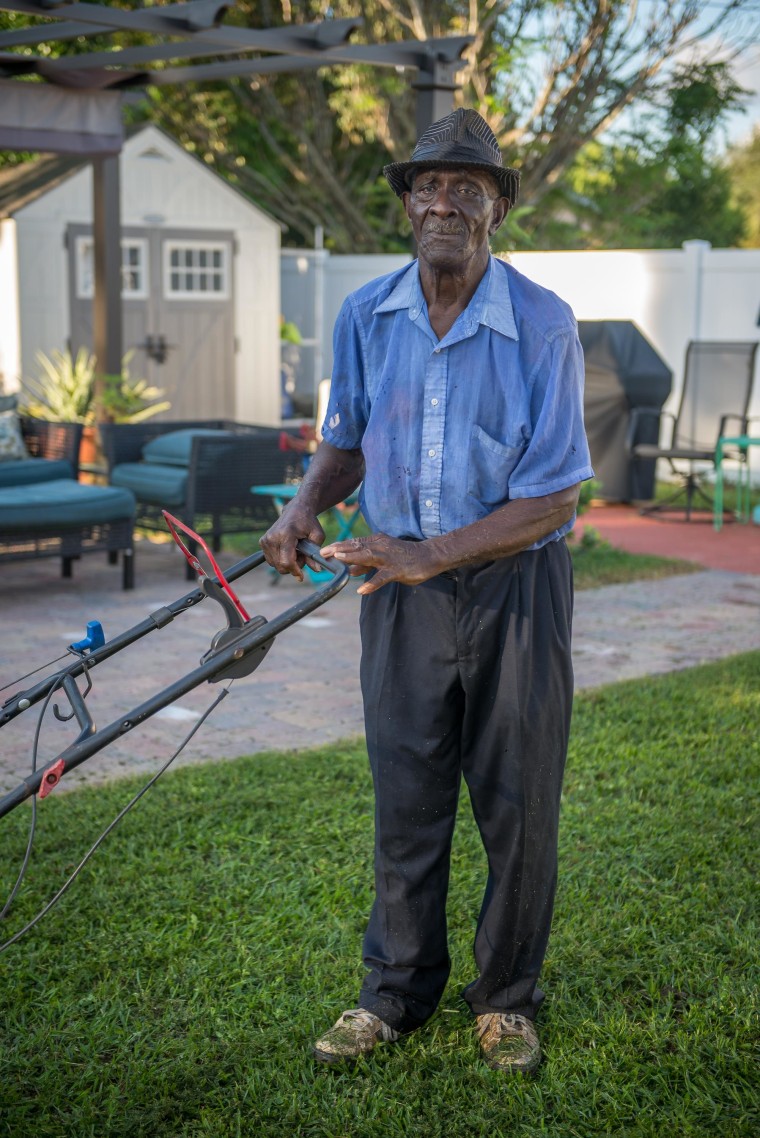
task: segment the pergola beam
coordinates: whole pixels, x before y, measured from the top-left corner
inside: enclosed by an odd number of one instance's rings
[[[2,53],[0,63],[11,71],[28,73],[36,71],[52,82],[59,73],[62,81],[74,71],[78,73],[112,71],[114,80],[124,79],[125,84],[167,84],[187,82],[192,76],[199,81],[217,80],[247,74],[294,69],[303,61],[312,60],[319,66],[359,63],[377,66],[413,68],[430,71],[434,62],[450,65],[458,61],[462,52],[472,41],[472,37],[446,37],[425,41],[406,41],[382,45],[340,44],[362,23],[357,20],[333,21],[338,27],[331,29],[334,44],[329,45],[312,30],[316,25],[306,25],[296,34],[278,29],[231,40],[225,35],[226,45],[218,44],[215,32],[200,33],[187,42],[143,46],[74,57],[68,56],[53,60],[43,57]],[[293,57],[284,68],[271,59],[244,59],[173,68],[119,71],[126,65],[155,62],[162,59],[187,59],[232,53],[238,55],[263,50]],[[243,32],[248,29],[230,29]]]
[[[294,51],[300,48],[314,51],[343,42],[363,21],[357,17],[264,29],[257,29],[218,24],[199,27],[182,11],[206,0],[189,0],[186,4],[130,10],[94,4],[74,4],[65,6],[57,14],[68,17],[69,21],[63,24],[68,39],[78,35],[107,34],[122,31],[177,37],[186,37],[209,48],[207,54],[212,55],[218,49],[231,48],[241,51]],[[34,41],[26,37],[27,28],[8,33],[0,41],[0,46],[11,46],[13,37],[24,34],[26,43],[56,41],[55,24],[42,29]],[[34,4],[20,0],[11,4],[0,1],[0,10],[42,15]],[[216,4],[222,13],[230,6]],[[74,33],[73,28],[79,19],[79,31]],[[83,64],[88,57],[77,57]],[[97,53],[102,57],[112,53]]]
[[[99,31],[104,28],[169,35],[195,32],[205,30],[220,22],[227,10],[235,4],[214,2],[210,0],[191,0],[171,5],[130,10],[91,3],[55,4],[52,12],[51,6],[29,0],[18,0],[13,3],[0,3],[0,9],[38,17],[49,17],[54,15],[56,19],[66,19],[94,26]]]
[[[0,9],[46,18],[54,17],[58,22],[0,33],[0,47],[17,46],[33,43],[70,40],[78,37],[104,33],[103,22],[86,23],[81,20],[61,21],[62,11],[50,12],[51,7],[70,11],[72,7],[93,9],[95,5],[85,5],[25,3],[11,4],[0,3]],[[174,20],[175,27],[171,33],[191,35],[219,24],[227,10],[234,5],[230,3],[220,3],[216,0],[188,0],[185,4],[166,6],[161,10],[164,16],[180,9],[180,20]],[[133,22],[124,25],[124,30],[137,30]],[[108,34],[108,27],[115,31],[121,29],[112,23],[106,26],[105,34]],[[131,13],[127,13],[127,19],[131,18]]]
[[[187,82],[211,82],[243,76],[276,73],[333,66],[348,63],[359,63],[376,66],[417,69],[433,76],[437,64],[444,64],[447,76],[465,65],[458,59],[464,48],[472,42],[472,37],[448,37],[429,41],[410,41],[388,45],[351,45],[345,49],[320,52],[318,56],[303,56],[295,58],[291,56],[236,60],[150,70],[141,74],[139,82],[157,86],[181,84]],[[453,92],[456,88],[447,77],[446,89]]]
[[[257,51],[270,51],[274,53],[301,55],[322,54],[329,47],[344,43],[353,31],[360,27],[363,21],[356,19],[331,21],[331,36],[329,42],[321,32],[322,24],[303,25],[293,31],[276,29],[255,32],[242,43],[219,44],[205,33],[199,33],[186,40],[98,52],[77,58],[77,69],[83,71],[105,67],[122,67],[174,59],[189,59],[219,55],[239,54]],[[59,61],[50,61],[49,66],[53,71]]]

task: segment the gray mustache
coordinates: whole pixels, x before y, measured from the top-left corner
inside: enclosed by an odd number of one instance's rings
[[[464,233],[464,227],[457,224],[452,225],[452,224],[447,225],[442,223],[434,223],[432,224],[428,224],[425,228],[425,233],[455,234]]]

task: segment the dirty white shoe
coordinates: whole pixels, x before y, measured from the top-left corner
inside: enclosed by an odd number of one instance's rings
[[[372,1013],[362,1008],[345,1010],[332,1028],[315,1043],[313,1051],[315,1057],[318,1061],[327,1063],[350,1062],[365,1054],[369,1054],[379,1042],[395,1042],[399,1037],[399,1032],[393,1029]]]
[[[530,1074],[537,1069],[541,1060],[541,1049],[534,1023],[520,1014],[495,1012],[478,1015],[476,1021],[481,1050],[488,1065],[497,1070],[517,1074]]]

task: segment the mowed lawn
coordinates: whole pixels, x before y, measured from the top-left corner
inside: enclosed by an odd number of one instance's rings
[[[0,1134],[20,1138],[306,1137],[313,1138],[466,1138],[631,1136],[733,1138],[759,1135],[758,1034],[757,808],[760,749],[760,652],[667,676],[609,686],[577,697],[562,817],[560,882],[554,932],[543,977],[548,998],[540,1021],[547,1059],[533,1081],[508,1081],[482,1064],[460,990],[471,978],[471,945],[485,867],[465,796],[456,839],[449,909],[454,972],[441,1009],[425,1029],[344,1073],[315,1067],[310,1057],[311,1039],[353,1001],[361,975],[359,943],[371,900],[372,797],[363,744],[355,742],[315,752],[262,755],[168,773],[125,819],[60,903],[31,933],[0,957]],[[3,930],[9,936],[41,907],[138,785],[132,781],[56,795],[39,805],[38,837],[25,886]],[[0,824],[0,864],[7,893],[23,855],[30,809],[25,804]]]

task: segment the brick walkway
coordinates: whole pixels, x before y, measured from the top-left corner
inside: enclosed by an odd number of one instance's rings
[[[657,582],[608,587],[577,594],[574,645],[578,688],[675,669],[760,647],[760,576],[755,563],[733,572],[716,569]],[[273,748],[286,750],[326,744],[363,731],[358,681],[358,598],[352,581],[340,595],[281,635],[257,672],[233,684],[231,694],[192,740],[178,764],[232,757]],[[190,590],[174,547],[139,543],[134,592],[124,593],[119,587],[120,571],[97,556],[87,556],[75,565],[73,581],[62,581],[57,561],[29,561],[0,567],[0,606],[3,632],[0,644],[0,686],[65,651],[65,645],[84,636],[88,620],[100,619],[108,639]],[[196,665],[223,621],[218,606],[205,602],[97,668],[88,702],[96,724],[105,726]],[[64,784],[95,783],[129,773],[152,774],[214,697],[217,687],[204,685],[144,724],[67,776]],[[32,708],[0,731],[0,793],[12,789],[29,770],[36,715]],[[266,566],[244,577],[236,587],[248,610],[270,617],[292,605],[302,586],[288,578],[274,588]],[[77,733],[48,715],[42,733],[39,766],[49,762]]]

